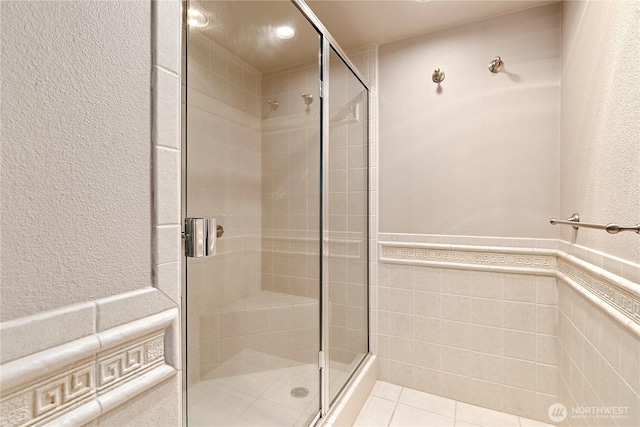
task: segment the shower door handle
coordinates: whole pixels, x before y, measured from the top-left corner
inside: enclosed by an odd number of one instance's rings
[[[216,251],[216,245],[218,234],[218,228],[216,219],[210,218],[187,218],[185,222],[185,253],[187,257],[191,257],[198,258],[215,255]]]

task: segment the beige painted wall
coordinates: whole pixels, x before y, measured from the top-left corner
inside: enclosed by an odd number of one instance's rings
[[[30,2],[3,2],[2,7],[2,187],[1,234],[2,278],[1,317],[4,321],[71,304],[108,296],[151,285],[151,134],[150,107],[151,55],[151,10],[149,2],[42,2],[36,7]]]
[[[560,64],[560,12],[558,3],[379,46],[380,168],[380,232],[516,237],[556,238],[558,232],[547,221],[559,211]],[[496,75],[488,71],[487,65],[498,54],[505,62],[505,69]],[[439,88],[430,78],[434,68],[440,68],[447,75]]]
[[[640,28],[640,4],[636,1],[572,1],[562,3],[562,136],[561,159],[561,215],[569,216],[574,212],[580,213],[582,221],[604,224],[612,222],[622,225],[631,225],[640,223],[640,121],[637,116],[640,109]],[[581,229],[575,239],[571,228],[564,227],[561,235],[563,239],[634,262],[640,262],[640,237],[628,232],[613,236],[601,231]]]

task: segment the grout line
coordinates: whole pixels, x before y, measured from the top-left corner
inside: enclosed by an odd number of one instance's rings
[[[396,409],[398,405],[398,403],[396,402],[392,411],[391,416],[389,419],[388,424],[387,422],[387,427],[390,427],[395,414]]]
[[[454,400],[454,413],[453,415],[454,427],[457,423],[457,419],[458,405],[458,401],[456,400]]]

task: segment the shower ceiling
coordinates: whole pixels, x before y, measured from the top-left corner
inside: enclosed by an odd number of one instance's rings
[[[344,49],[348,49],[372,43],[383,43],[418,35],[495,16],[555,2],[547,0],[481,1],[435,0],[427,1],[405,0],[383,1],[358,1],[310,0],[306,2]],[[262,72],[288,65],[313,59],[308,56],[309,46],[318,44],[316,37],[308,31],[299,31],[292,40],[280,40],[274,32],[277,27],[287,25],[296,28],[308,28],[308,24],[301,15],[293,12],[294,8],[288,0],[274,1],[204,1],[191,1],[191,7],[202,11],[210,22],[206,27],[198,29],[229,51],[230,50]]]

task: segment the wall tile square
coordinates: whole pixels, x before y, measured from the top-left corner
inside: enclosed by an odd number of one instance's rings
[[[393,264],[389,266],[390,281],[389,281],[391,288],[408,289],[415,289],[415,268],[412,266],[397,265]]]
[[[503,302],[499,299],[471,298],[470,303],[470,318],[474,324],[488,326],[501,327],[503,323],[503,319],[502,308]]]
[[[434,343],[441,343],[441,319],[437,318],[433,318],[416,316],[414,325],[415,331],[414,330],[416,340],[425,342]]]
[[[475,351],[498,355],[502,355],[504,346],[505,346],[503,336],[506,331],[500,328],[481,326],[472,324],[470,327],[470,349]]]
[[[536,334],[534,333],[525,332],[510,330],[504,330],[504,355],[509,357],[532,361],[536,361]]]
[[[536,308],[535,304],[513,302],[505,301],[503,304],[503,327],[507,329],[512,329],[531,332],[535,332],[536,328]]]
[[[390,291],[390,303],[389,307],[390,311],[395,312],[409,314],[413,314],[414,310],[414,291],[401,289],[391,288]]]
[[[523,389],[535,391],[536,365],[532,362],[514,359],[504,358],[503,366],[504,384]]]
[[[411,315],[391,312],[389,316],[390,320],[390,332],[391,336],[404,337],[402,338],[413,339],[415,335],[414,334],[415,317]]]

